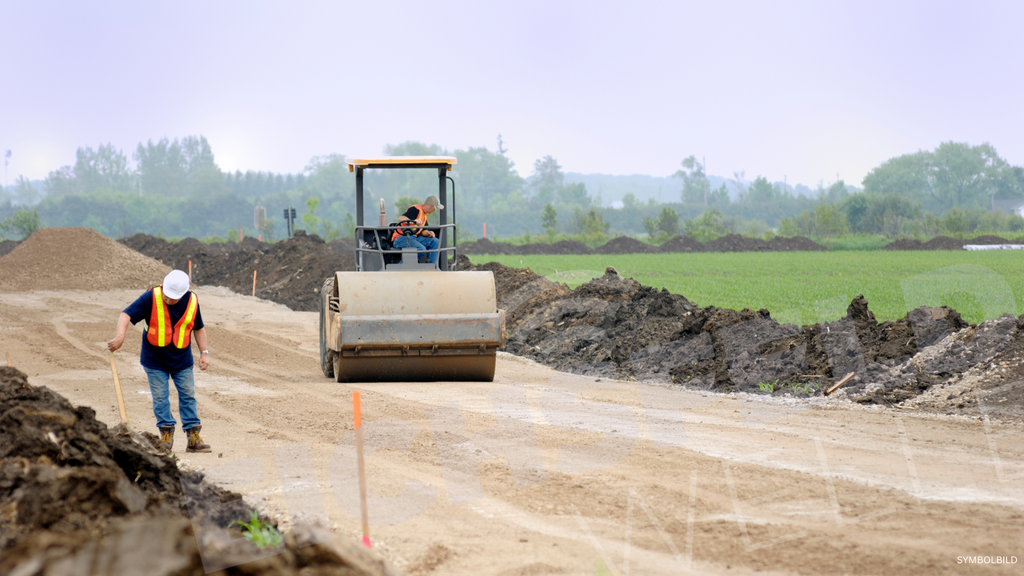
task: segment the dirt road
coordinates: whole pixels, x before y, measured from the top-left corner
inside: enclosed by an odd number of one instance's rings
[[[212,348],[211,369],[196,378],[205,439],[215,448],[211,455],[186,454],[180,431],[174,450],[187,467],[199,468],[280,518],[284,529],[294,520],[325,523],[340,536],[357,536],[359,527],[354,470],[351,391],[362,390],[374,549],[408,573],[531,575],[560,574],[1019,574],[1024,558],[1024,435],[1020,426],[816,401],[798,404],[772,398],[718,395],[566,375],[509,355],[500,358],[494,384],[338,384],[321,377],[317,361],[316,316],[214,289],[199,290]],[[0,299],[0,347],[34,384],[49,386],[77,404],[90,405],[108,425],[119,421],[104,343],[112,337],[117,313],[137,295],[136,291],[4,293]],[[146,430],[154,427],[147,382],[137,359],[141,336],[137,327],[117,356],[133,426]],[[989,565],[966,564],[974,556],[989,557]]]

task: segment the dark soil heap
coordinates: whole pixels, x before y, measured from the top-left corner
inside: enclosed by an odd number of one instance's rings
[[[160,283],[170,269],[88,228],[41,228],[0,260],[0,291],[60,290],[95,290],[146,289]]]
[[[155,435],[137,434],[120,425],[112,431],[96,420],[93,409],[73,406],[64,398],[46,388],[29,385],[26,376],[14,368],[0,367],[0,574],[16,573],[22,576],[75,573],[90,574],[204,575],[211,560],[225,567],[243,564],[241,573],[259,575],[335,574],[348,576],[397,574],[358,546],[333,543],[311,544],[325,537],[308,528],[296,528],[286,536],[284,546],[267,551],[274,554],[256,561],[258,550],[243,538],[218,542],[217,549],[205,541],[202,557],[193,526],[203,527],[203,534],[223,531],[235,520],[249,520],[249,513],[239,495],[219,490],[205,482],[199,472],[180,479],[174,460],[157,452]],[[83,567],[83,571],[67,572],[71,566]],[[190,522],[188,508],[196,513]]]
[[[805,395],[819,394],[851,371],[856,374],[840,393],[866,403],[893,403],[907,399],[994,357],[1018,334],[1017,320],[1008,316],[970,328],[957,312],[947,307],[915,309],[899,320],[878,323],[862,295],[851,302],[846,317],[833,322],[803,326],[776,323],[767,310],[729,310],[711,306],[702,308],[682,296],[645,287],[609,268],[605,275],[570,291],[566,286],[553,283],[530,272],[490,263],[476,268],[490,270],[495,274],[499,304],[507,313],[508,351],[568,372],[619,379],[661,382],[720,392],[745,391]]]
[[[945,236],[937,236],[925,242],[914,239],[903,239],[897,240],[889,244],[881,249],[885,250],[962,250],[964,245],[969,244],[1007,244],[1012,243],[1008,240],[998,236],[990,235],[986,235],[966,240],[958,239]]]
[[[668,253],[684,253],[699,252],[703,251],[703,245],[693,237],[677,235],[660,246],[660,251]]]
[[[659,247],[654,246],[629,237],[621,236],[609,241],[603,245],[597,248],[594,252],[600,254],[639,254],[660,252]]]
[[[20,243],[19,241],[11,240],[4,240],[0,242],[0,258],[1,258],[15,249]]]
[[[125,245],[175,268],[188,271],[188,261],[192,262],[193,281],[197,284],[223,286],[242,294],[251,294],[254,269],[256,273],[256,296],[283,304],[295,310],[306,311],[318,311],[318,292],[324,280],[335,272],[355,269],[355,261],[353,252],[342,254],[317,236],[298,230],[292,238],[276,243],[264,243],[250,237],[239,243],[224,243],[206,244],[191,238],[175,243],[169,243],[161,239],[141,234],[120,241]]]
[[[469,255],[481,254],[494,255],[542,255],[546,254],[567,255],[602,254],[684,253],[691,252],[791,251],[827,251],[827,248],[801,236],[788,238],[777,237],[769,241],[734,234],[730,234],[712,241],[703,243],[686,236],[676,236],[659,247],[625,236],[616,237],[595,249],[591,249],[581,242],[573,240],[563,240],[552,244],[538,243],[518,245],[492,241],[485,239],[461,243],[459,247],[460,252]]]

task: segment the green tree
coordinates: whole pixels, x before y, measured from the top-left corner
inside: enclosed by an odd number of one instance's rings
[[[695,156],[692,155],[681,162],[683,169],[676,171],[673,176],[683,179],[683,187],[681,193],[682,202],[694,204],[707,204],[706,198],[708,196],[710,185],[704,171],[704,165],[696,160]]]
[[[638,198],[632,192],[628,192],[622,196],[623,208],[625,210],[635,210],[639,208],[641,204]]]
[[[15,183],[13,193],[14,200],[19,204],[24,206],[33,205],[37,203],[40,197],[38,190],[34,187],[28,179],[21,175],[19,175]]]
[[[542,224],[548,234],[553,236],[557,231],[558,226],[557,213],[552,204],[549,203],[545,205],[542,215]]]
[[[315,215],[315,214],[320,202],[319,198],[311,197],[306,200],[307,212],[301,216],[301,220],[305,229],[310,233],[316,233],[321,224],[321,219]]]
[[[562,186],[564,182],[564,175],[556,159],[549,154],[540,159],[536,160],[534,164],[534,171],[531,176],[530,187],[534,190],[533,203],[538,206],[552,202],[555,198],[557,192]]]
[[[37,210],[18,210],[9,218],[0,222],[0,238],[6,238],[10,233],[14,233],[21,239],[27,238],[35,231],[41,227],[41,222]]]
[[[793,197],[789,192],[784,190],[778,185],[772,185],[764,176],[759,176],[748,186],[743,198],[743,202],[754,203],[775,202]]]
[[[703,242],[715,239],[728,233],[724,217],[717,209],[704,210],[702,214],[692,220],[688,220],[684,224],[686,235]]]
[[[574,205],[586,208],[591,205],[591,199],[588,194],[584,183],[578,182],[579,183],[564,184],[557,189],[557,193],[559,201],[567,205]]]
[[[456,150],[455,155],[458,160],[455,170],[459,186],[459,197],[465,207],[474,206],[486,211],[490,208],[492,198],[505,198],[515,190],[521,190],[525,185],[525,180],[516,172],[514,162],[506,156],[506,150],[499,134],[497,152],[492,152],[485,147],[470,147],[465,150]]]
[[[897,194],[919,202],[931,196],[929,177],[931,154],[923,151],[912,154],[906,154],[888,160],[879,166],[871,170],[862,182],[865,193],[882,195],[889,194]]]
[[[137,147],[133,157],[137,164],[143,194],[179,198],[198,195],[203,196],[219,195],[229,191],[223,174],[215,162],[211,147],[205,137],[200,135],[184,137],[180,141],[176,138],[173,142],[165,138],[155,143],[151,140],[144,145],[140,143]]]
[[[658,218],[654,218],[646,216],[642,218],[642,224],[652,239],[662,235],[673,236],[677,234],[679,230],[679,214],[673,209],[667,206],[662,208]]]
[[[259,230],[259,231],[263,238],[263,241],[268,242],[273,242],[274,237],[275,227],[273,220],[271,218],[267,218],[264,222],[263,226]]]
[[[819,197],[826,202],[838,202],[843,200],[850,196],[849,191],[844,181],[840,179],[828,188],[827,190],[823,190]]]
[[[668,236],[674,236],[678,233],[679,227],[679,214],[673,209],[667,206],[662,208],[658,220],[658,228]]]
[[[577,207],[574,212],[572,223],[575,233],[582,236],[586,239],[592,241],[602,238],[606,235],[610,227],[610,223],[604,222],[601,212],[595,208],[591,208],[587,211]]]
[[[305,184],[304,189],[309,192],[316,192],[318,196],[329,197],[327,198],[343,196],[347,188],[346,184],[354,178],[349,174],[346,156],[338,154],[312,157],[304,168]]]
[[[944,142],[932,152],[923,151],[890,159],[874,169],[866,176],[863,182],[865,192],[881,195],[897,194],[937,212],[956,207],[971,208],[988,208],[992,198],[1024,198],[1024,169],[1011,165],[997,154],[996,150],[988,143],[974,146],[964,143]]]
[[[710,192],[708,198],[708,205],[717,205],[721,206],[728,205],[730,202],[729,192],[725,182],[718,188]]]

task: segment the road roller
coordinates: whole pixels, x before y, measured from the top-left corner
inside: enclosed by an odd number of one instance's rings
[[[403,156],[399,157],[348,159],[348,169],[355,174],[355,251],[356,271],[339,271],[324,280],[320,296],[319,334],[321,367],[325,376],[341,382],[418,381],[493,381],[497,350],[504,345],[504,312],[497,309],[494,277],[490,271],[457,271],[457,238],[455,222],[455,181],[447,175],[458,161],[452,156]],[[438,178],[438,223],[425,226],[439,240],[437,249],[394,248],[391,241],[398,223],[388,223],[384,198],[380,199],[377,225],[364,225],[364,174],[366,170],[419,169],[436,171]],[[436,263],[419,262],[421,256],[436,252]]]

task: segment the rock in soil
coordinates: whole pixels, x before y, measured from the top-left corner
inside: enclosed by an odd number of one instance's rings
[[[250,520],[249,509],[239,495],[216,488],[197,472],[181,478],[174,460],[158,451],[159,441],[154,434],[132,432],[122,424],[112,430],[96,420],[91,408],[72,406],[65,398],[44,387],[31,386],[24,374],[13,368],[0,366],[0,573],[27,576],[58,574],[94,574],[201,575],[217,569],[239,566],[240,573],[262,575],[332,574],[385,576],[399,574],[356,543],[334,541],[328,532],[300,525],[286,535],[283,545],[260,550],[242,537],[237,527],[227,531],[234,520]]]

